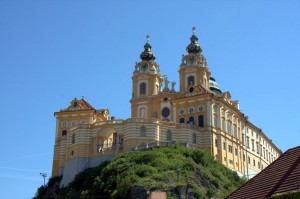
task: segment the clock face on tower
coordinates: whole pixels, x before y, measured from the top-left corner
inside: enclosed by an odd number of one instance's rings
[[[194,63],[195,59],[195,57],[194,56],[190,56],[189,58],[189,62],[192,63]]]
[[[142,67],[143,71],[145,71],[149,68],[148,67],[147,63],[144,63]]]

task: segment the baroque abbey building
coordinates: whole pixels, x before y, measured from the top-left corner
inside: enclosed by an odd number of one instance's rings
[[[106,160],[110,160],[116,155],[125,151],[142,150],[154,147],[171,145],[177,143],[190,148],[200,148],[209,152],[218,162],[235,171],[241,176],[251,178],[280,156],[281,152],[263,132],[249,120],[239,109],[239,101],[231,99],[230,91],[223,92],[211,75],[194,29],[189,43],[186,48],[187,54],[183,55],[179,68],[179,92],[174,89],[175,82],[169,82],[167,76],[161,75],[159,66],[155,61],[155,56],[151,49],[148,35],[144,50],[140,55],[141,61],[137,63],[133,69],[132,79],[131,118],[122,120],[109,117],[109,109],[96,109],[87,102],[84,98],[72,100],[70,106],[65,109],[55,113],[56,121],[56,130],[53,163],[52,176],[63,176],[60,186],[64,186],[74,179],[76,174],[88,168],[96,166]]]

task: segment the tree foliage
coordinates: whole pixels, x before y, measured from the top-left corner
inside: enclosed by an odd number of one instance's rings
[[[57,190],[56,197],[59,198],[129,198],[132,193],[132,187],[138,187],[138,191],[145,194],[155,190],[166,191],[169,198],[179,198],[180,191],[188,185],[193,187],[194,196],[198,198],[223,197],[227,195],[245,182],[245,180],[240,178],[237,173],[228,169],[224,166],[215,161],[209,153],[199,150],[194,150],[178,146],[156,148],[146,151],[137,151],[124,153],[115,158],[112,162],[105,162],[97,167],[88,169],[75,177],[74,181],[64,188]],[[49,184],[43,189],[39,187],[35,198],[43,198],[48,191],[44,189],[49,189]]]

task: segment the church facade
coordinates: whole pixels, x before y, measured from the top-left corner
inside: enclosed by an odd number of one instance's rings
[[[117,154],[132,150],[142,150],[153,147],[172,145],[176,143],[192,148],[200,148],[206,150],[219,162],[243,176],[251,178],[280,156],[281,152],[270,139],[239,110],[239,101],[231,99],[230,91],[222,92],[215,80],[211,75],[194,29],[186,50],[187,54],[183,55],[179,68],[179,91],[174,91],[175,82],[169,82],[167,76],[161,75],[159,66],[155,61],[155,55],[152,51],[148,35],[144,50],[140,55],[141,61],[136,63],[132,77],[131,118],[122,120],[109,117],[109,109],[96,109],[87,102],[84,98],[72,100],[68,108],[55,112],[56,122],[56,130],[53,163],[52,176],[63,176],[61,186],[66,185],[74,178],[76,174],[88,168],[96,166],[106,160],[110,160]]]

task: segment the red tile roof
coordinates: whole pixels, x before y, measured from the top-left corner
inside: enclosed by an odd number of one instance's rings
[[[90,105],[87,101],[82,98],[83,99],[79,100],[82,104],[84,107],[83,109],[86,109],[95,110],[93,106]]]
[[[260,199],[269,198],[275,194],[281,194],[294,191],[300,191],[300,146],[296,147],[288,150],[272,163],[258,174],[250,180],[244,185],[228,196],[227,199]]]

